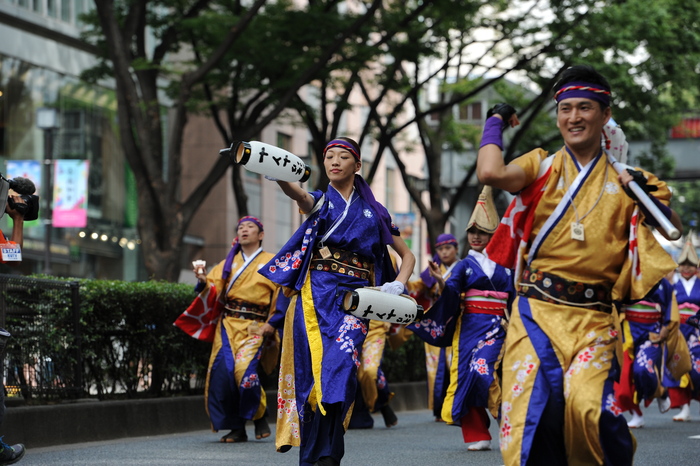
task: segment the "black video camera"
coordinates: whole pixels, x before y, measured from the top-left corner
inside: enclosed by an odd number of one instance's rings
[[[37,219],[39,211],[39,197],[34,194],[36,188],[33,182],[27,178],[17,177],[9,180],[0,174],[0,218],[5,212],[6,203],[14,210],[22,214],[23,218],[28,221]],[[16,202],[9,194],[10,189],[16,192],[19,197],[25,202],[23,203]]]

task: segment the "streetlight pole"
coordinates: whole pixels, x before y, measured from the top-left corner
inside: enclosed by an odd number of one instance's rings
[[[37,126],[44,131],[44,150],[43,187],[45,203],[44,208],[44,268],[43,273],[49,275],[52,273],[51,266],[51,246],[52,224],[52,176],[53,132],[58,126],[59,128],[57,110],[53,108],[42,107],[37,109]]]

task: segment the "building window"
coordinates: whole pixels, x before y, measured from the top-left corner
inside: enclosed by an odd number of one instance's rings
[[[385,206],[390,213],[394,211],[394,197],[396,192],[395,187],[396,170],[391,168],[387,168],[386,174],[385,201]]]
[[[478,121],[482,120],[482,102],[472,102],[474,103],[460,105],[458,117],[459,121]]]
[[[292,141],[292,137],[289,135],[279,132],[277,132],[277,141],[276,145],[280,148],[285,150],[291,152]]]
[[[481,120],[482,118],[482,103],[480,102],[476,102],[470,105],[471,111],[471,119],[476,120]]]
[[[72,23],[71,6],[72,1],[66,0],[62,0],[61,3],[61,20],[67,23]]]
[[[31,11],[40,15],[60,20],[66,23],[80,26],[81,22],[79,16],[89,11],[93,4],[90,0],[4,0],[6,2]]]
[[[466,105],[460,105],[459,108],[459,120],[461,121],[468,120],[469,118],[469,107]]]
[[[58,0],[46,0],[47,10],[47,15],[53,18],[58,18]]]

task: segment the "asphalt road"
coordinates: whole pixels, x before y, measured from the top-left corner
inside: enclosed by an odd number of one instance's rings
[[[181,434],[137,438],[30,449],[19,464],[24,465],[224,465],[298,465],[298,448],[283,454],[275,452],[273,437],[254,441],[253,427],[249,422],[248,434],[253,440],[239,444],[222,444],[217,441],[222,433],[199,431]],[[343,465],[411,466],[440,465],[475,465],[486,466],[503,464],[496,440],[492,442],[494,450],[483,452],[468,452],[462,440],[460,428],[434,422],[430,412],[424,410],[398,412],[399,424],[391,429],[385,428],[379,415],[375,416],[375,428],[367,430],[351,430],[346,435],[346,452]],[[691,405],[695,422],[680,423],[671,421],[673,413],[660,414],[654,403],[645,411],[646,427],[634,431],[638,441],[635,466],[671,465],[675,466],[700,465],[700,416],[697,402]],[[492,422],[491,434],[497,439],[497,428]]]

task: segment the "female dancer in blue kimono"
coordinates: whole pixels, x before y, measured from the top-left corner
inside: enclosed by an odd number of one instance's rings
[[[657,397],[661,413],[666,412],[671,406],[662,384],[664,368],[663,359],[672,316],[673,298],[673,286],[665,277],[643,300],[622,306],[625,317],[621,324],[623,339],[623,363],[619,382],[615,383],[615,392],[620,408],[632,412],[633,416],[627,425],[631,428],[641,428],[645,424],[642,412],[639,405],[642,400],[647,407]]]
[[[439,270],[434,263],[430,264],[432,273],[442,291],[438,299],[420,322],[408,327],[428,343],[440,345],[449,344],[452,349],[452,363],[450,369],[450,382],[442,409],[442,418],[449,424],[460,424],[464,441],[469,444],[468,451],[491,450],[491,436],[488,429],[490,422],[486,409],[497,419],[501,400],[498,371],[502,357],[502,350],[505,337],[506,310],[514,296],[514,286],[511,271],[489,260],[483,253],[499,223],[491,195],[491,187],[485,187],[477,203],[467,228],[467,237],[471,248],[467,257],[455,266],[449,279],[445,283]]]
[[[691,363],[691,370],[678,381],[666,376],[672,408],[681,408],[680,412],[673,417],[673,421],[690,421],[690,401],[694,399],[700,401],[700,330],[697,323],[697,317],[700,313],[700,281],[697,276],[697,272],[700,261],[692,243],[689,239],[680,254],[678,261],[679,266],[677,279],[674,284],[680,315],[680,330],[686,340],[690,355]]]
[[[415,257],[400,236],[385,207],[377,202],[367,184],[357,173],[362,166],[358,144],[349,138],[339,138],[329,142],[324,151],[324,166],[330,182],[327,191],[306,192],[297,184],[277,181],[281,188],[309,217],[276,256],[259,272],[284,288],[287,294],[294,294],[285,322],[278,397],[277,444],[278,451],[287,451],[293,446],[300,446],[300,465],[338,465],[344,454],[343,436],[350,418],[349,413],[355,398],[359,358],[368,328],[368,321],[346,313],[342,307],[345,292],[362,287],[380,285],[383,291],[397,295],[403,292],[415,264]],[[402,260],[397,275],[393,268],[387,246],[391,246]]]

